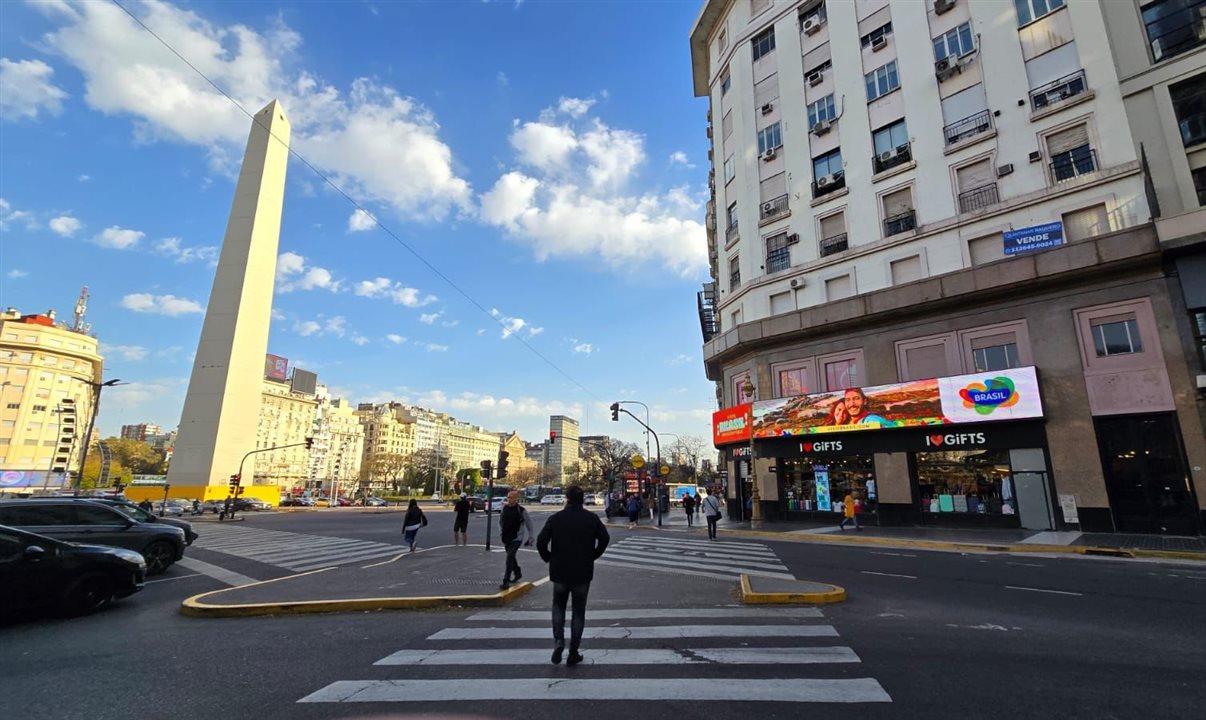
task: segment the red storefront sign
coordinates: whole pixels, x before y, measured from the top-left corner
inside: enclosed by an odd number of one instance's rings
[[[713,432],[714,446],[720,446],[740,442],[749,442],[753,421],[753,403],[746,403],[717,411],[713,413]]]

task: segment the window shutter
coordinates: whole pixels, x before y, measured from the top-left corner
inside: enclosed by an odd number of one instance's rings
[[[1110,232],[1109,218],[1104,203],[1092,206],[1064,214],[1062,218],[1063,222],[1065,242],[1071,242],[1076,241]]]
[[[981,83],[954,94],[942,100],[942,110],[944,123],[949,125],[977,114],[985,110],[987,106],[984,85]]]
[[[1004,258],[1003,239],[1000,233],[968,241],[969,253],[973,265],[978,265],[999,260]]]
[[[771,103],[778,99],[779,93],[778,78],[776,73],[761,81],[756,84],[754,96],[755,100],[755,110],[759,112],[761,107],[766,104]]]
[[[913,209],[910,188],[905,188],[889,194],[884,197],[884,205],[885,217],[897,215]]]
[[[948,368],[946,346],[943,342],[934,345],[905,349],[906,371],[903,381],[943,377],[949,375]]]
[[[771,0],[750,0],[750,13],[751,17],[755,16],[767,9],[770,5]]]
[[[1012,332],[980,337],[972,339],[971,344],[971,350],[977,350],[992,347],[1010,344],[1017,344],[1016,334]]]
[[[957,179],[959,191],[964,192],[991,184],[995,181],[993,166],[989,158],[957,170]]]
[[[844,298],[849,297],[853,294],[851,278],[849,274],[830,279],[825,282],[827,300],[832,301]]]
[[[727,141],[733,132],[733,123],[732,110],[726,113],[722,119],[722,140]]]
[[[886,24],[891,21],[890,7],[884,7],[871,15],[858,22],[858,33],[860,38]]]
[[[1088,144],[1087,124],[1081,124],[1076,126],[1047,136],[1046,141],[1049,156],[1054,156]]]
[[[784,172],[776,175],[761,182],[760,187],[761,202],[767,202],[779,197],[787,193],[786,182],[786,173]]]
[[[1077,52],[1075,40],[1036,57],[1026,62],[1025,67],[1030,89],[1034,90],[1046,84],[1073,73],[1081,69],[1081,63]]]
[[[831,238],[846,232],[844,217],[844,212],[839,212],[821,219],[821,239]]]
[[[828,42],[805,54],[802,65],[806,74],[810,73],[819,66],[831,60],[831,52],[830,45]]]
[[[890,267],[892,282],[894,286],[922,279],[922,269],[920,255],[910,257],[891,262]]]
[[[771,315],[778,315],[793,311],[795,309],[792,300],[790,292],[776,294],[771,296]]]

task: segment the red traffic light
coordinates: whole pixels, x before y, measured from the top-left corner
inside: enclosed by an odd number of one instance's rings
[[[557,435],[556,431],[550,431],[550,435],[549,442],[551,444],[555,444],[556,439]]]

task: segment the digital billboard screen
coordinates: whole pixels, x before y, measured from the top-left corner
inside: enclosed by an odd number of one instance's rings
[[[271,354],[266,354],[265,367],[264,374],[266,378],[282,381],[286,380],[288,376],[288,360],[289,359]]]

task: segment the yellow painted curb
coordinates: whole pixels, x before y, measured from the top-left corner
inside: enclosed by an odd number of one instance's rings
[[[740,584],[743,602],[748,605],[793,604],[829,604],[843,602],[847,599],[847,594],[844,588],[826,583],[821,583],[833,589],[827,591],[811,592],[757,592],[753,591],[750,584],[749,575],[743,573],[740,577]]]
[[[414,609],[454,606],[502,606],[532,590],[535,586],[530,582],[525,582],[496,593],[480,595],[362,598],[307,601],[291,601],[275,603],[252,603],[232,605],[214,605],[203,602],[203,598],[240,588],[226,588],[197,595],[183,601],[180,610],[183,615],[194,617],[248,617],[270,615],[299,614]],[[298,574],[264,582],[272,582],[298,577]],[[313,572],[322,572],[330,568]]]

